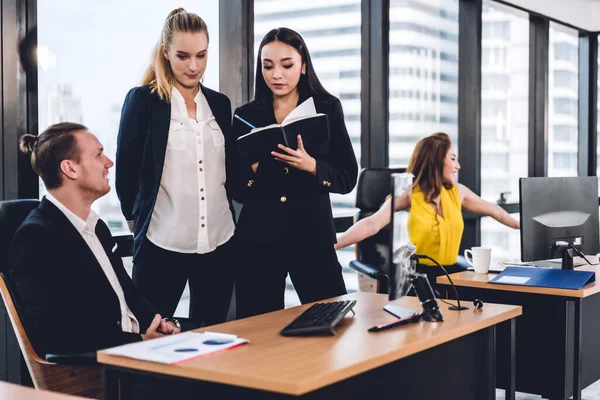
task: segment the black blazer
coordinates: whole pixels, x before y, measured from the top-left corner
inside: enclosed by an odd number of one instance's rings
[[[140,334],[125,333],[121,329],[121,312],[118,298],[96,258],[84,239],[64,214],[44,197],[39,207],[31,212],[15,234],[9,255],[8,278],[28,334],[37,353],[43,355],[50,353],[70,353],[87,352],[141,340]],[[149,303],[140,296],[123,266],[120,255],[112,251],[116,247],[109,230],[103,221],[99,220],[96,226],[96,233],[109,258],[124,292],[127,304],[138,320],[141,332],[145,332],[155,314]]]
[[[236,138],[251,131],[249,127],[237,119],[233,119],[232,132],[229,138],[232,162],[236,171],[227,177],[235,200],[244,203],[237,228],[244,241],[272,243],[280,239],[283,232],[292,229],[305,240],[317,245],[332,248],[336,240],[329,193],[348,193],[355,187],[358,171],[357,162],[345,124],[341,102],[333,96],[314,97],[317,112],[327,114],[330,128],[330,141],[328,153],[323,156],[310,155],[317,160],[317,169],[316,176],[270,158],[261,162],[255,174],[237,151]],[[236,114],[258,127],[277,123],[271,101],[255,100],[238,108]],[[307,98],[300,98],[299,103],[303,102]]]
[[[117,142],[116,165],[116,189],[121,205],[122,213],[128,221],[134,220],[134,261],[144,240],[150,222],[160,185],[163,170],[171,116],[171,104],[161,100],[157,94],[151,92],[149,85],[132,88],[127,95],[122,109]],[[201,85],[201,89],[223,134],[227,138],[231,125],[231,105],[228,97]],[[229,160],[229,147],[226,142],[226,176],[229,176],[231,166]],[[232,216],[235,216],[227,181],[226,186]]]

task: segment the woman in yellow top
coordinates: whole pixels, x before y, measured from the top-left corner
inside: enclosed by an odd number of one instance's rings
[[[408,190],[396,199],[395,206],[396,211],[410,208],[408,227],[411,240],[416,247],[416,253],[430,256],[441,264],[452,267],[446,268],[449,273],[465,269],[456,263],[464,226],[462,215],[462,208],[482,216],[490,216],[499,222],[514,229],[520,229],[520,223],[499,206],[485,201],[465,186],[455,182],[457,173],[460,168],[455,150],[447,133],[436,133],[419,140],[411,157],[407,171],[414,175],[412,190]],[[391,198],[388,198],[375,214],[359,221],[342,235],[335,246],[336,250],[356,243],[375,234],[390,222]],[[423,264],[433,265],[429,260],[422,260]]]

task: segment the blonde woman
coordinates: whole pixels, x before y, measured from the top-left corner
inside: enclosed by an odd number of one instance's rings
[[[123,212],[134,235],[133,280],[142,293],[165,315],[173,315],[187,281],[190,287],[190,318],[206,325],[222,322],[226,317],[232,291],[234,213],[226,185],[226,152],[225,139],[231,124],[231,103],[226,96],[203,86],[201,80],[207,64],[209,36],[206,24],[199,16],[179,8],[171,12],[166,20],[141,86],[131,89],[124,102],[119,129],[116,162],[116,187]]]

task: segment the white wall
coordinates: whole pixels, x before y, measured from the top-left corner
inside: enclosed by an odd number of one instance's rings
[[[600,2],[596,0],[595,1],[589,0],[506,0],[507,2],[549,17],[585,30],[594,31],[600,31]]]

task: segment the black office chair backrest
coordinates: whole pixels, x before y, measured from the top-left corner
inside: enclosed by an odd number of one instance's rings
[[[17,230],[28,215],[33,209],[37,208],[39,204],[39,200],[31,199],[25,200],[18,200],[0,201],[0,272],[6,272],[5,270],[8,259],[8,255],[13,237]]]
[[[361,170],[358,179],[356,201],[356,207],[360,209],[357,215],[357,221],[367,217],[377,212],[386,199],[391,193],[391,174],[406,172],[406,168],[369,168]],[[380,269],[381,273],[387,275],[389,270],[389,262],[390,228],[387,226],[375,235],[365,239],[357,244],[357,259],[364,263]]]

